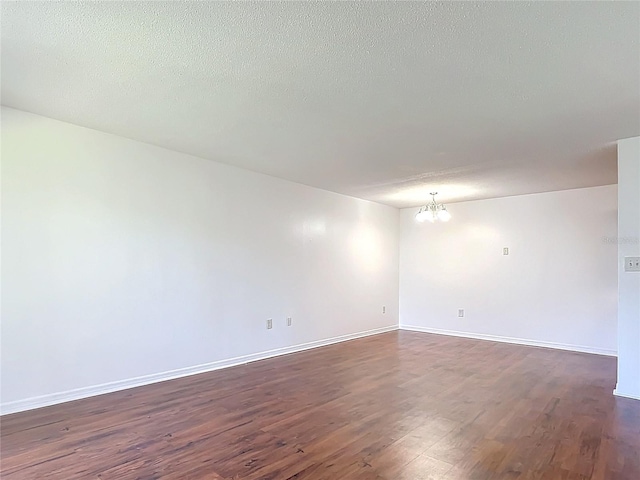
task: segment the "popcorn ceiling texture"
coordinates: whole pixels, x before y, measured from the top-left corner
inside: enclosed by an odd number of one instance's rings
[[[457,201],[616,183],[616,139],[640,135],[640,2],[491,2],[359,3],[121,2],[2,2],[2,101],[4,105],[333,191],[401,207],[422,204],[436,188],[442,201]]]

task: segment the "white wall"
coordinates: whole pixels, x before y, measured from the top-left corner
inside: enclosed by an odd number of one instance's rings
[[[617,289],[616,228],[617,186],[606,186],[460,203],[447,205],[453,217],[447,224],[419,224],[413,219],[417,209],[401,210],[400,295],[400,326],[422,330],[459,334],[482,338],[518,340],[528,343],[609,354],[616,354]],[[458,308],[465,309],[465,318],[458,318]],[[503,256],[503,247],[509,247],[510,255]]]
[[[618,141],[618,174],[619,180],[618,201],[619,205],[618,220],[618,257],[619,275],[618,279],[619,291],[618,318],[618,382],[615,394],[640,399],[640,273],[624,271],[624,256],[640,256],[640,137],[635,137]]]
[[[223,365],[229,359],[265,352],[341,336],[398,326],[398,210],[392,208],[300,185],[11,109],[2,108],[2,400],[4,413]],[[266,330],[266,318],[273,317],[274,330]],[[285,316],[293,317],[293,327],[285,327]]]

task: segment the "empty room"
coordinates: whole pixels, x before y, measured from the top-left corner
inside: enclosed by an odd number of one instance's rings
[[[4,480],[513,480],[640,480],[640,2],[421,2],[1,1],[1,262],[0,477]]]

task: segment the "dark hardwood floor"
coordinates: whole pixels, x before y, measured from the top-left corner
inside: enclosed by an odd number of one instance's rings
[[[1,421],[1,477],[6,480],[23,479],[352,479],[405,480],[563,479],[640,480],[640,402],[612,396],[615,380],[615,358],[400,331],[365,338],[241,366],[3,417]]]

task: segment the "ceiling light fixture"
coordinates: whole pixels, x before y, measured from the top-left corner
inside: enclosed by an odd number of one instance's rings
[[[435,201],[435,197],[437,194],[437,192],[433,192],[429,194],[433,197],[432,198],[431,202],[420,208],[419,212],[416,215],[416,220],[420,222],[428,221],[433,223],[437,220],[445,222],[450,221],[451,215],[443,204],[439,204]]]

